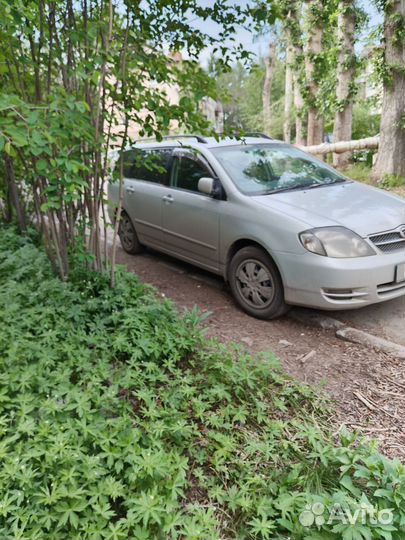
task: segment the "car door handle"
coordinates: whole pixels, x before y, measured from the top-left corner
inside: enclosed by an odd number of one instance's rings
[[[162,200],[166,203],[173,203],[174,201],[173,197],[171,196],[173,195],[166,195],[164,196],[163,196]]]
[[[126,190],[126,191],[130,193],[134,193],[135,191],[135,189],[131,187],[127,187]]]

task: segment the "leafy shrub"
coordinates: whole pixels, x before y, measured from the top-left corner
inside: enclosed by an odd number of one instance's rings
[[[378,105],[375,98],[369,98],[367,99],[360,99],[354,103],[353,112],[353,127],[352,138],[355,140],[372,136],[380,132],[380,114],[377,113]]]
[[[387,189],[393,189],[391,188],[401,187],[405,186],[405,179],[403,176],[392,174],[386,174],[384,177],[382,183],[381,181],[381,186]]]
[[[179,318],[170,302],[157,300],[153,289],[141,284],[137,277],[121,269],[116,290],[111,290],[102,275],[75,273],[70,282],[61,282],[52,275],[45,254],[28,240],[15,235],[10,229],[0,228],[0,405],[0,538],[53,540],[78,539],[140,539],[290,538],[399,539],[404,525],[404,467],[398,462],[389,460],[345,433],[337,446],[324,425],[323,405],[310,388],[285,377],[271,353],[254,358],[237,348],[231,350],[203,336],[196,311]],[[309,504],[328,506],[336,502],[355,510],[366,505],[378,509],[392,509],[393,521],[386,525],[327,523],[304,508]]]
[[[365,163],[360,162],[354,163],[349,166],[344,170],[344,174],[350,178],[358,181],[366,183],[370,183],[372,171],[370,166]]]

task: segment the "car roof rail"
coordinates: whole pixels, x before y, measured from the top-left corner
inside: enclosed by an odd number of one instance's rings
[[[260,132],[249,132],[247,133],[246,133],[242,136],[249,137],[254,137],[263,138],[271,140],[275,140],[272,137],[264,133]]]
[[[183,135],[170,135],[162,136],[163,140],[173,140],[185,138],[192,138],[197,140],[197,142],[202,143],[207,143],[207,141],[204,137],[200,135],[195,135],[185,134]]]
[[[188,134],[180,135],[182,134],[178,135],[164,135],[162,136],[162,140],[176,140],[185,138],[189,138],[196,139],[198,142],[207,144],[207,139],[200,135],[192,135]],[[145,138],[139,139],[134,143],[149,142],[157,142],[157,141],[156,137],[148,137],[150,138]]]

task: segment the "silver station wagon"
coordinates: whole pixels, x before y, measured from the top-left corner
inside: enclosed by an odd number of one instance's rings
[[[124,153],[124,188],[123,211],[119,231],[122,246],[127,253],[135,254],[148,246],[223,276],[228,283],[236,301],[246,312],[258,318],[268,319],[283,315],[291,304],[331,310],[355,308],[405,295],[405,201],[394,195],[351,180],[321,161],[291,145],[258,135],[240,140],[184,136],[165,138],[163,142],[139,143]],[[118,201],[118,183],[109,183],[109,213],[113,221]]]

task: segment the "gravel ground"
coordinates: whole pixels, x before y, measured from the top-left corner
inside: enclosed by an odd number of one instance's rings
[[[336,414],[333,420],[337,431],[345,425],[379,441],[381,451],[391,457],[399,457],[405,462],[404,423],[405,413],[404,409],[405,393],[404,362],[354,344],[344,342],[336,338],[332,331],[314,328],[285,317],[274,321],[261,321],[248,316],[236,307],[225,284],[217,277],[167,256],[148,250],[142,255],[134,256],[128,255],[119,247],[117,251],[117,263],[126,265],[128,269],[138,274],[142,280],[155,286],[161,295],[173,299],[180,310],[189,309],[196,305],[204,312],[211,312],[204,324],[208,325],[208,333],[223,342],[235,341],[243,344],[253,353],[265,350],[274,352],[280,360],[285,370],[291,375],[324,391],[333,400]]]

